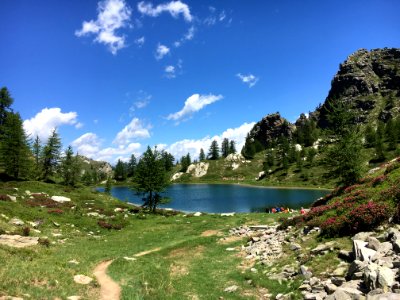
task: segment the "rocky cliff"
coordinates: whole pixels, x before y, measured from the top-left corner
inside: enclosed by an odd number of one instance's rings
[[[339,66],[339,70],[332,80],[331,87],[325,102],[311,115],[318,120],[318,127],[325,128],[329,125],[327,121],[331,108],[331,104],[340,101],[347,103],[357,112],[357,122],[362,123],[369,122],[373,122],[379,119],[385,122],[392,117],[398,115],[400,110],[400,49],[394,48],[384,48],[371,50],[361,49],[352,54]]]

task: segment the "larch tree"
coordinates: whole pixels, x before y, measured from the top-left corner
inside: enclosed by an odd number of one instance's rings
[[[42,159],[43,179],[48,180],[55,172],[59,164],[61,155],[61,140],[55,128],[51,134],[42,150]]]
[[[74,156],[74,154],[71,146],[67,146],[69,147],[65,150],[64,156],[61,160],[61,165],[60,167],[64,185],[75,187],[79,180],[80,170],[80,166],[78,160],[78,155]]]
[[[133,188],[140,194],[143,196],[144,206],[150,209],[150,211],[155,212],[158,205],[166,199],[162,195],[170,184],[162,157],[160,153],[157,149],[152,150],[149,146],[143,154],[138,164],[134,180],[134,184]]]
[[[22,119],[18,113],[7,113],[5,116],[4,122],[1,127],[2,129],[2,133],[0,145],[0,163],[6,174],[15,178],[16,179],[28,177],[31,163],[30,159],[31,155],[30,149],[23,125]]]

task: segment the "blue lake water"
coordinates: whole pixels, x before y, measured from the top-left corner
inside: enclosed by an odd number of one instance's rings
[[[182,211],[193,212],[197,211],[211,213],[236,212],[265,212],[265,209],[277,206],[281,206],[296,209],[309,206],[313,201],[325,195],[330,191],[324,190],[290,189],[268,188],[251,187],[238,185],[202,184],[174,184],[169,187],[164,195],[172,199],[170,202],[159,206],[161,208],[170,208]],[[113,187],[111,191],[111,195],[123,201],[141,205],[143,203],[140,196],[136,195],[134,191],[128,187]],[[97,190],[104,191],[103,187]]]

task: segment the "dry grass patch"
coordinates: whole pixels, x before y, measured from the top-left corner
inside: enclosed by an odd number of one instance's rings
[[[245,237],[239,236],[229,236],[227,237],[222,238],[217,242],[220,244],[230,244],[234,242],[242,240]]]
[[[203,232],[202,231],[201,236],[204,237],[215,236],[215,235],[219,236],[223,234],[218,230],[207,230]]]
[[[194,248],[189,248],[185,247],[172,250],[167,257],[173,261],[170,266],[170,277],[180,277],[188,275],[191,262],[195,259],[199,259],[203,254],[205,250],[205,246],[198,246]]]

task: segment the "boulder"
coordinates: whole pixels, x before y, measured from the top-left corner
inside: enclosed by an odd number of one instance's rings
[[[373,263],[369,263],[366,267],[364,271],[364,282],[367,287],[371,290],[373,290],[377,288],[378,270],[379,266],[377,264]]]
[[[378,272],[377,285],[378,287],[383,289],[384,292],[388,292],[392,286],[395,282],[395,276],[394,272],[390,269],[384,266],[379,266],[378,268]]]
[[[21,220],[17,218],[12,218],[9,222],[9,224],[17,226],[21,226],[25,224],[26,223]]]
[[[204,162],[200,162],[196,164],[191,164],[187,169],[186,173],[191,174],[193,175],[191,176],[198,177],[196,178],[206,175],[209,167],[209,163]]]
[[[315,248],[310,251],[312,255],[313,254],[315,255],[319,254],[322,254],[328,251],[332,251],[333,250],[336,243],[335,241],[332,241],[319,245]]]
[[[344,291],[340,289],[337,289],[334,293],[330,295],[325,298],[327,300],[352,300],[351,296]]]
[[[369,295],[368,296],[367,300],[398,300],[400,299],[400,295],[395,293],[381,293],[383,294]]]
[[[373,256],[375,255],[376,251],[372,249],[367,248],[366,246],[368,243],[361,240],[354,239],[353,242],[353,249],[354,255],[356,260],[365,261],[370,261]]]
[[[230,286],[224,289],[224,292],[231,293],[235,292],[238,288],[238,287],[237,285],[233,285],[231,286]]]
[[[353,242],[355,240],[359,240],[365,242],[367,241],[370,236],[374,235],[374,233],[372,232],[360,232],[356,234],[355,234],[353,238],[352,237]]]
[[[380,247],[380,243],[381,244],[378,239],[372,236],[369,236],[367,239],[367,247],[376,251],[378,251]]]
[[[69,202],[71,201],[71,199],[67,197],[61,196],[52,196],[51,198],[52,200],[60,203]]]
[[[179,173],[175,173],[171,178],[171,182],[172,181],[178,180],[181,176],[185,174],[186,173],[181,172],[177,172]]]
[[[1,244],[16,248],[22,248],[37,245],[38,243],[39,238],[37,237],[28,237],[17,235],[8,235],[2,234],[4,235],[0,235],[0,244]]]
[[[93,280],[92,278],[85,275],[84,275],[78,274],[80,275],[75,275],[74,278],[74,282],[75,282],[79,284],[86,285],[92,282]]]
[[[16,202],[17,202],[17,200],[16,196],[8,195],[6,196],[11,200],[9,201]]]

